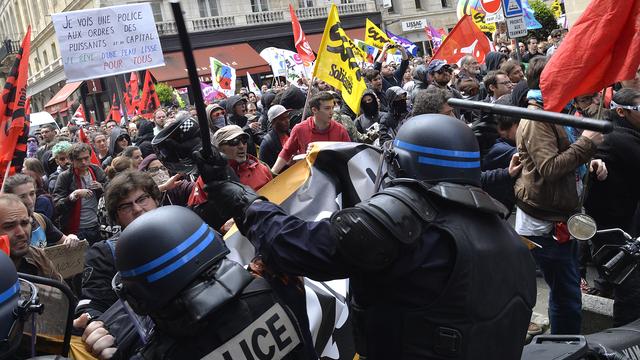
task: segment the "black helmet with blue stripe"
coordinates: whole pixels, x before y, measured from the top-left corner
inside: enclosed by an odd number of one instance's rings
[[[13,262],[4,252],[0,251],[0,358],[4,359],[6,355],[11,354],[20,343],[22,332],[22,322],[18,320],[17,310],[19,302],[20,291],[20,287],[16,270]]]
[[[119,296],[127,301],[136,313],[143,315],[152,314],[163,308],[194,280],[197,276],[222,260],[229,252],[220,235],[211,228],[196,214],[187,208],[179,206],[165,206],[144,214],[129,224],[121,234],[116,245],[116,267],[119,272],[121,286],[118,290]]]
[[[477,141],[471,129],[458,119],[444,115],[436,114],[426,114],[413,117],[406,121],[399,130],[393,142],[393,149],[386,158],[389,163],[389,174],[393,179],[406,178],[423,181],[430,183],[447,182],[480,186],[480,154]]]

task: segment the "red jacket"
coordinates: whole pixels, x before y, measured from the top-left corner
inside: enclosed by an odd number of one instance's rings
[[[244,163],[239,163],[234,160],[229,160],[229,165],[239,177],[241,183],[250,187],[257,191],[257,190],[273,179],[272,174],[269,168],[255,157],[247,153],[247,159]]]
[[[325,130],[317,130],[312,116],[294,126],[288,139],[278,156],[288,161],[295,155],[305,153],[309,144],[318,141],[350,142],[350,138],[346,129],[340,124],[333,120],[330,121],[329,127]]]

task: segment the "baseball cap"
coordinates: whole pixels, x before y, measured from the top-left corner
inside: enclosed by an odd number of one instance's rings
[[[221,143],[232,140],[238,137],[243,135],[248,137],[248,134],[243,131],[239,126],[235,125],[228,125],[221,128],[214,133],[214,142],[215,146],[220,146]]]
[[[445,67],[451,67],[451,66],[442,60],[432,60],[429,64],[427,69],[428,73],[431,73],[436,72],[440,70]]]
[[[278,104],[273,106],[268,110],[267,115],[269,124],[270,123],[276,118],[281,115],[287,112],[292,111],[287,109],[282,105]]]

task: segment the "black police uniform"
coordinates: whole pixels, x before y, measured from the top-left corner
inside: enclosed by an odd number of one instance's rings
[[[471,129],[456,119],[439,115],[422,115],[406,122],[396,137],[393,150],[385,155],[393,181],[390,186],[352,208],[340,210],[329,219],[317,222],[304,221],[289,215],[275,205],[265,201],[255,201],[258,197],[247,188],[230,182],[211,183],[209,187],[222,207],[229,208],[241,230],[254,245],[266,264],[277,271],[323,280],[350,277],[357,352],[369,359],[519,359],[536,296],[533,258],[519,237],[502,218],[507,214],[506,209],[480,189],[480,154]]]
[[[225,258],[229,251],[219,235],[190,210],[180,206],[166,206],[143,214],[125,228],[116,245],[116,267],[119,271],[114,282],[119,297],[127,302],[138,315],[148,315],[156,324],[146,344],[136,355],[138,359],[317,359],[312,347],[306,347],[302,339],[310,339],[310,334],[301,329],[295,316],[286,305],[282,304],[264,279],[255,277],[239,264]]]

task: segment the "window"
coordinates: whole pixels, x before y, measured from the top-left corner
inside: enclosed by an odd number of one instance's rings
[[[40,63],[40,59],[36,57],[35,60],[36,73],[40,72],[41,68]]]
[[[298,0],[299,9],[300,8],[307,8],[314,7],[314,1],[312,0]]]
[[[40,8],[38,2],[39,1],[34,1],[30,4],[32,5],[33,13],[32,13],[34,18],[33,18],[31,22],[34,23],[35,23],[40,20],[41,17],[40,12]]]
[[[441,4],[443,8],[446,8],[452,6],[448,3],[451,1],[447,0],[441,0]]]
[[[418,10],[422,9],[422,7],[421,0],[415,0],[415,6],[417,10],[418,8]]]
[[[43,53],[44,64],[46,67],[49,63],[49,61],[46,50],[44,50]]]
[[[52,43],[51,46],[52,55],[52,59],[54,60],[58,58],[57,51],[55,43]]]
[[[258,12],[269,11],[269,9],[268,0],[251,0],[252,7],[252,11],[254,12]]]
[[[151,3],[151,7],[153,12],[155,22],[161,22],[163,21],[162,8],[162,4],[158,3]]]
[[[198,6],[201,18],[202,17],[210,17],[217,16],[219,15],[218,8],[217,0],[198,0]]]

